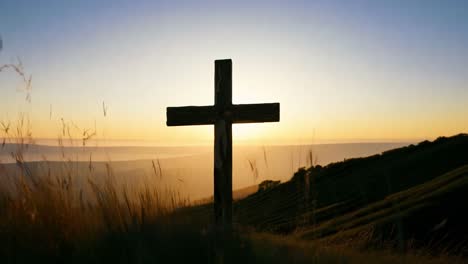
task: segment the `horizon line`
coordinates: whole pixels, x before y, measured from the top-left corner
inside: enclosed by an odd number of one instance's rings
[[[83,148],[102,147],[209,147],[213,146],[213,142],[198,143],[162,143],[155,140],[138,140],[116,139],[99,139],[89,140],[83,147],[82,143],[82,139],[62,140],[62,147],[79,147]],[[271,141],[262,143],[247,141],[233,142],[233,146],[296,146],[319,145],[355,144],[390,144],[407,143],[409,144],[421,142],[425,140],[434,140],[436,139],[419,138],[417,139],[362,139],[342,140],[338,139],[330,140],[313,140],[301,142],[294,142],[290,141],[276,142]],[[24,142],[25,145],[32,145],[56,147],[60,146],[60,145],[57,139],[45,138],[39,138],[28,142]],[[4,144],[8,145],[21,144],[12,139],[8,142]]]

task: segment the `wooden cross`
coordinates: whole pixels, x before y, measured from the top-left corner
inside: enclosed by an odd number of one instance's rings
[[[279,111],[280,103],[252,104],[244,104],[232,105],[232,61],[229,59],[215,61],[215,102],[214,106],[196,106],[174,107],[167,107],[167,126],[203,125],[214,124],[214,131],[215,135],[214,140],[214,213],[216,226],[220,228],[230,228],[232,221],[232,123],[278,122],[280,118]]]

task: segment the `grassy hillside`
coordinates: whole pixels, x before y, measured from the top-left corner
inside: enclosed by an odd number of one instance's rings
[[[344,263],[393,263],[397,262],[430,263],[463,263],[466,259],[445,254],[466,255],[468,220],[464,213],[468,208],[468,135],[459,135],[397,149],[366,158],[352,159],[322,167],[316,166],[299,170],[290,181],[282,184],[272,181],[259,184],[259,191],[234,203],[235,232],[225,249],[226,263]],[[7,263],[33,262],[80,263],[116,262],[120,263],[193,262],[214,263],[213,254],[215,243],[212,226],[212,205],[190,206],[174,193],[164,193],[147,185],[140,191],[117,187],[113,182],[113,172],[100,182],[89,176],[86,182],[79,182],[69,173],[79,173],[83,170],[72,166],[61,175],[31,178],[23,163],[17,163],[20,174],[9,178],[16,193],[7,192],[0,187],[0,262]],[[89,187],[92,202],[84,199],[81,190],[83,183]],[[404,250],[405,254],[395,253],[395,249]],[[94,170],[106,170],[97,166]]]
[[[354,211],[323,222],[315,226],[306,228],[295,234],[299,237],[307,239],[321,239],[325,242],[334,244],[347,242],[354,238],[355,246],[369,246],[378,247],[393,240],[395,246],[404,248],[406,241],[411,241],[411,246],[445,250],[460,253],[467,253],[468,232],[467,217],[463,213],[468,211],[468,203],[466,203],[468,195],[468,165],[466,165],[447,173],[427,182],[397,193],[390,195],[384,199]]]
[[[290,181],[264,191],[260,191],[238,202],[235,208],[238,223],[253,224],[259,229],[289,232],[301,224],[310,224],[310,222],[300,223],[298,216],[311,211],[315,211],[315,217],[314,221],[321,222],[385,198],[390,195],[426,182],[468,163],[468,135],[458,135],[450,138],[440,138],[431,143],[427,141],[364,158],[358,158],[330,164],[324,167],[317,166],[299,170]]]
[[[343,234],[364,236],[369,241],[385,240],[399,247],[410,241],[416,245],[425,245],[439,243],[438,248],[459,246],[466,243],[468,230],[464,224],[468,219],[462,215],[456,215],[460,212],[467,211],[468,207],[464,201],[468,201],[467,176],[467,167],[462,167],[468,163],[468,135],[462,134],[447,138],[440,138],[431,143],[427,141],[364,158],[350,159],[323,167],[317,166],[299,170],[290,181],[258,192],[235,204],[235,216],[238,223],[255,227],[256,230],[289,233],[293,231],[303,238],[316,239],[331,236],[330,241],[345,240]],[[439,225],[437,232],[431,230]],[[458,247],[458,252],[465,250]]]

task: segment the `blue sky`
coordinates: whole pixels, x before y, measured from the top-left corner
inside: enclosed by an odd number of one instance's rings
[[[100,138],[150,140],[158,142],[210,142],[213,128],[165,128],[165,106],[213,104],[213,60],[232,57],[234,63],[233,90],[234,102],[242,103],[279,101],[282,105],[281,122],[277,124],[241,125],[234,130],[236,140],[275,142],[309,142],[314,134],[315,140],[358,141],[422,139],[467,131],[468,71],[468,1],[173,1],[16,1],[2,0],[0,4],[0,31],[4,44],[0,57],[0,65],[20,57],[27,71],[33,75],[32,103],[25,103],[23,95],[15,89],[20,83],[12,73],[0,73],[0,84],[3,99],[0,105],[0,119],[15,119],[17,112],[28,112],[33,120],[33,133],[39,137],[55,137],[60,131],[60,118],[72,121],[82,128],[93,127],[96,120]],[[108,106],[109,116],[102,117],[102,101]],[[53,117],[48,117],[52,105]]]

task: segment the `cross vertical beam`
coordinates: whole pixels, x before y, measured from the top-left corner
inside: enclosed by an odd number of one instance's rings
[[[249,123],[278,122],[280,119],[280,103],[244,104],[232,105],[232,61],[229,59],[215,61],[215,104],[211,106],[195,106],[167,107],[167,126],[174,126],[197,125],[214,125],[214,215],[216,227],[220,233],[228,234],[232,226],[232,123]]]
[[[214,129],[215,136],[214,139],[214,209],[215,223],[218,228],[229,229],[232,224],[232,124],[230,108],[232,107],[232,60],[215,60],[215,110],[218,117],[215,122]]]

